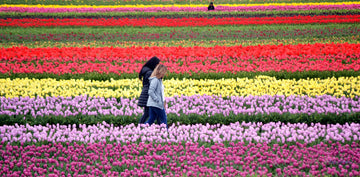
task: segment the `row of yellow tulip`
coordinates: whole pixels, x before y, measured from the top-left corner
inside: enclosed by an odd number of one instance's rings
[[[224,97],[228,96],[267,95],[303,95],[314,96],[327,94],[339,97],[344,96],[351,97],[360,96],[360,76],[356,77],[348,77],[320,79],[305,79],[297,80],[277,79],[273,77],[264,76],[260,76],[254,79],[244,78],[230,79],[208,80],[203,80],[185,79],[181,80],[175,79],[164,80],[166,97],[171,97],[177,95],[184,95],[188,96],[197,94],[202,95],[220,95]],[[42,97],[51,96],[72,96],[83,95],[105,97],[125,97],[130,98],[139,97],[141,90],[141,82],[137,79],[127,79],[104,81],[78,80],[73,79],[69,80],[41,79],[0,79],[0,91],[1,95],[10,98],[22,96],[34,97],[38,96]]]
[[[4,4],[0,5],[0,7],[24,7],[29,8],[33,7],[40,8],[129,8],[156,7],[206,7],[209,5],[206,3],[204,4],[186,4],[182,5],[182,4],[163,5],[159,4],[155,5],[145,5],[141,4],[131,5],[45,5],[39,4],[35,5],[21,4],[13,4],[15,5],[9,4]],[[288,2],[290,3],[269,3],[247,4],[216,4],[219,6],[227,6],[231,7],[246,6],[281,6],[290,5],[294,6],[307,5],[341,5],[356,4],[360,4],[360,2],[332,2],[310,3],[294,3]]]

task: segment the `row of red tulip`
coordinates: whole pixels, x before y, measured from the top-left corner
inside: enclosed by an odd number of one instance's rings
[[[283,71],[291,72],[302,71],[338,71],[349,70],[360,71],[360,60],[358,60],[360,55],[357,55],[357,57],[351,58],[331,56],[319,56],[313,57],[318,59],[310,60],[314,58],[310,56],[296,57],[291,57],[285,60],[271,59],[247,60],[226,58],[220,59],[216,62],[215,58],[202,62],[196,62],[202,60],[207,60],[203,57],[191,58],[194,60],[185,60],[188,58],[183,58],[184,63],[168,61],[163,61],[162,63],[169,67],[169,71],[172,73],[213,73],[230,72],[235,73],[244,71],[249,72]],[[142,65],[140,62],[134,62],[137,60],[131,60],[131,62],[118,63],[106,62],[86,62],[82,61],[76,62],[55,62],[49,61],[23,62],[18,62],[0,63],[0,73],[41,73],[64,74],[68,73],[77,74],[81,74],[90,72],[107,73],[113,73],[121,75],[123,73],[136,73],[141,69]]]
[[[74,18],[62,19],[35,19],[31,18],[11,19],[12,18],[4,19],[0,19],[0,26],[9,27],[9,26],[24,27],[40,27],[63,26],[155,26],[159,27],[194,26],[205,26],[228,25],[254,25],[277,24],[303,24],[314,23],[318,24],[325,23],[356,23],[360,22],[360,15],[330,15],[308,16],[302,16],[283,17],[256,17],[246,18],[234,17],[212,18],[199,17],[181,18],[152,18],[148,19],[140,18],[114,18],[106,19],[102,18],[96,19],[87,18],[81,19]]]
[[[281,71],[295,72],[296,71],[336,71],[349,70],[360,71],[360,44],[344,44],[310,44],[288,45],[274,45],[252,46],[244,47],[240,46],[224,47],[226,46],[204,47],[142,47],[120,48],[107,47],[95,48],[86,47],[80,48],[73,47],[65,48],[32,48],[22,47],[4,48],[0,49],[0,53],[1,60],[6,62],[0,63],[0,73],[51,73],[56,74],[97,72],[100,73],[115,73],[117,74],[138,72],[141,68],[143,63],[149,58],[153,56],[157,56],[161,59],[163,63],[169,67],[170,72],[177,73],[186,73],[231,72],[235,73],[243,71],[250,72]]]
[[[237,58],[241,57],[245,60],[249,59],[250,60],[263,57],[280,58],[291,56],[312,56],[335,55],[348,57],[360,54],[360,44],[339,43],[337,44],[332,43],[328,44],[317,43],[315,44],[279,45],[236,46],[225,46],[203,47],[196,46],[192,47],[160,47],[156,46],[150,47],[131,47],[127,48],[113,47],[89,47],[37,48],[20,47],[0,48],[0,61],[19,61],[19,62],[43,59],[50,61],[58,61],[62,62],[69,61],[105,61],[109,62],[118,61],[126,61],[136,59],[136,61],[144,62],[153,56],[158,56],[161,60],[174,61],[180,58],[187,58],[182,62],[187,62],[188,58],[195,57],[204,58],[204,61],[198,61],[201,62],[206,62],[207,58]]]

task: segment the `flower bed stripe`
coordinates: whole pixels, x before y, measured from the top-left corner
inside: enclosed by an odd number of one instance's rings
[[[42,145],[0,145],[3,156],[0,161],[3,166],[1,174],[8,176],[32,176],[32,174],[55,176],[149,176],[160,176],[164,175],[175,176],[308,176],[359,176],[359,161],[357,157],[360,152],[359,144],[355,143],[343,145],[336,142],[327,144],[322,143],[311,146],[300,143],[292,145],[271,145],[264,143],[251,144],[232,143],[230,147],[218,144],[202,146],[198,143],[161,144],[133,143],[122,144],[94,143],[81,144],[71,143],[57,143]]]
[[[344,125],[334,124],[323,125],[319,124],[310,125],[298,123],[299,124],[269,123],[265,124],[259,123],[241,123],[237,122],[230,125],[204,125],[200,124],[190,125],[170,125],[168,131],[163,130],[165,124],[148,126],[147,124],[140,124],[137,126],[129,125],[118,127],[104,123],[90,126],[84,125],[79,125],[79,129],[71,125],[53,125],[43,126],[17,125],[11,126],[5,125],[0,127],[1,134],[0,137],[2,143],[35,143],[39,142],[60,143],[70,143],[74,142],[87,143],[94,143],[101,142],[112,143],[141,142],[146,143],[150,142],[155,143],[177,143],[181,142],[200,143],[222,143],[231,142],[235,143],[240,142],[249,142],[273,144],[303,143],[312,144],[316,144],[323,142],[334,141],[344,143],[355,142],[359,142],[360,138],[360,124],[353,123]]]
[[[279,17],[293,16],[304,15],[302,16],[331,15],[353,15],[360,14],[360,8],[358,9],[331,9],[321,10],[317,9],[307,10],[294,10],[272,11],[266,10],[268,11],[215,11],[208,13],[202,13],[205,11],[166,11],[162,12],[158,11],[152,12],[143,12],[139,11],[133,12],[119,12],[115,11],[103,12],[62,12],[47,13],[35,12],[0,12],[0,19],[5,19],[9,18],[13,19],[30,18],[41,18],[45,19],[52,18],[90,18],[94,19],[105,18],[166,18],[202,17],[207,18],[237,17],[245,18],[254,17],[274,17],[281,16]]]
[[[360,15],[329,15],[327,16],[305,16],[283,17],[259,17],[241,18],[231,17],[217,18],[209,20],[208,18],[188,18],[170,19],[166,18],[140,19],[130,19],[126,18],[118,19],[111,18],[113,19],[31,19],[27,18],[19,19],[0,19],[0,26],[5,27],[42,27],[65,26],[127,26],[142,27],[146,26],[155,27],[171,27],[188,26],[186,27],[195,26],[206,26],[229,25],[250,25],[293,24],[301,24],[324,23],[356,23],[360,22]]]
[[[125,28],[126,32],[114,32],[112,28],[103,28],[100,30],[91,28],[87,29],[79,28],[73,28],[71,32],[67,30],[55,28],[51,28],[43,31],[38,31],[37,28],[27,29],[26,34],[20,33],[19,29],[4,29],[0,31],[0,42],[4,43],[15,42],[22,43],[39,41],[66,42],[99,41],[97,42],[124,41],[138,42],[153,41],[177,41],[188,40],[190,39],[195,41],[208,40],[222,40],[226,39],[251,40],[257,40],[274,38],[278,39],[315,38],[320,38],[341,37],[350,36],[355,38],[360,32],[360,25],[348,24],[350,25],[323,25],[314,27],[314,25],[305,25],[300,28],[284,29],[284,27],[279,28],[276,26],[252,29],[248,27],[242,29],[230,27],[226,27],[214,29],[210,29],[206,27],[197,27],[195,32],[193,28],[170,29],[159,31],[155,31],[151,28],[139,29],[129,29]]]
[[[0,43],[0,48],[24,47],[37,48],[51,48],[56,47],[60,48],[65,47],[108,47],[110,46],[123,48],[140,47],[176,47],[180,46],[185,47],[192,47],[196,46],[201,47],[209,47],[222,46],[226,47],[243,45],[241,46],[268,45],[288,45],[309,44],[313,44],[324,43],[322,44],[333,43],[335,40],[339,43],[346,43],[359,44],[358,35],[354,36],[335,36],[320,38],[304,37],[306,38],[293,38],[295,39],[287,38],[273,38],[252,40],[250,39],[229,39],[207,40],[190,40],[192,39],[184,40],[158,41],[95,41],[79,41],[75,42],[59,41],[44,41],[20,42],[16,42]]]
[[[319,71],[360,71],[360,54],[352,57],[348,57],[339,55],[317,56],[303,56],[299,57],[291,56],[281,56],[274,58],[262,58],[249,60],[245,57],[228,58],[228,57],[215,58],[201,57],[196,57],[178,58],[171,61],[165,59],[161,62],[168,67],[170,73],[195,75],[201,73],[223,73],[230,72],[234,74],[241,72],[267,72],[271,71],[280,72],[296,72]],[[119,75],[124,74],[130,74],[137,73],[142,67],[141,61],[135,59],[129,61],[132,63],[127,63],[130,59],[112,58],[107,59],[111,61],[100,62],[102,61],[83,61],[90,58],[80,58],[79,61],[57,61],[57,59],[35,59],[30,62],[7,62],[0,63],[0,73],[6,74],[25,73],[48,73],[60,75],[67,74],[84,74],[93,72],[103,74],[107,74],[111,73]],[[183,64],[184,60],[188,63]]]
[[[360,44],[337,43],[325,44],[317,43],[315,44],[279,45],[236,46],[225,46],[203,47],[193,46],[195,47],[160,47],[156,46],[150,47],[130,47],[126,48],[114,47],[63,47],[59,48],[55,47],[51,48],[34,48],[22,47],[0,48],[0,57],[1,61],[30,61],[34,59],[41,59],[61,61],[67,61],[88,60],[92,61],[96,60],[101,61],[112,61],[116,58],[129,59],[136,59],[144,62],[153,56],[157,56],[163,59],[173,60],[177,58],[192,57],[201,57],[220,58],[221,56],[234,58],[241,57],[246,57],[250,60],[263,57],[272,57],[293,56],[306,55],[311,56],[332,55],[351,56],[360,54]],[[107,59],[112,57],[112,60]]]
[[[357,95],[354,99],[344,97],[338,98],[333,96],[325,95],[314,97],[292,95],[287,97],[278,95],[271,96],[267,95],[257,96],[250,96],[244,97],[232,96],[228,98],[223,98],[219,96],[195,95],[191,96],[177,96],[165,98],[167,105],[166,114],[174,114],[178,116],[185,116],[191,114],[209,116],[209,119],[217,113],[226,117],[230,115],[236,115],[240,114],[249,115],[265,114],[269,115],[274,113],[282,115],[283,114],[335,114],[340,115],[347,114],[360,113],[360,101]],[[99,116],[103,115],[124,116],[138,116],[143,113],[143,108],[137,106],[137,99],[119,98],[90,97],[86,96],[76,96],[74,97],[48,97],[44,98],[40,97],[33,98],[25,97],[8,98],[0,97],[0,115],[17,116],[30,116],[34,118],[40,118],[46,116],[60,116],[64,117],[81,115],[84,116]]]
[[[102,47],[74,47],[52,48],[32,48],[22,47],[0,48],[0,57],[3,62],[0,63],[0,73],[41,73],[64,74],[70,73],[77,74],[82,74],[90,72],[122,74],[127,73],[137,73],[146,59],[155,56],[159,56],[164,64],[168,66],[171,73],[191,74],[196,73],[220,73],[231,72],[235,74],[239,72],[261,72],[274,71],[278,72],[283,71],[291,72],[302,71],[359,71],[360,67],[360,44],[350,44],[346,43],[336,44],[317,44],[279,45],[247,46],[232,46],[228,47],[224,46],[206,47],[138,47],[124,48]]]
[[[255,79],[242,78],[232,79],[221,79],[217,80],[207,79],[203,80],[185,79],[174,79],[164,80],[164,84],[166,89],[165,93],[166,97],[172,97],[176,95],[183,95],[187,96],[196,95],[221,95],[222,97],[233,96],[243,96],[254,95],[258,96],[265,95],[283,95],[287,96],[294,95],[307,95],[311,97],[328,94],[336,97],[340,97],[344,96],[352,98],[356,96],[360,96],[360,76],[356,77],[345,77],[321,79],[317,78],[296,80],[294,79],[276,79],[275,77],[261,76],[256,76]],[[95,81],[79,79],[63,80],[49,79],[21,79],[17,78],[12,80],[8,79],[0,79],[0,88],[1,96],[12,98],[21,96],[25,97],[27,96],[31,97],[64,96],[64,97],[71,96],[87,95],[91,97],[96,96],[108,98],[113,97],[117,98],[121,97],[130,98],[135,98],[139,96],[142,87],[141,82],[137,79],[124,79],[105,81]]]
[[[146,12],[179,12],[183,11],[187,12],[202,11],[207,11],[207,6],[203,5],[195,6],[184,5],[164,6],[158,6],[154,5],[150,6],[91,6],[48,6],[44,5],[42,6],[20,5],[0,5],[0,12],[18,12],[25,13],[23,12],[38,13],[54,13],[71,12],[84,13],[107,12],[139,12],[137,11]],[[253,11],[264,11],[273,10],[277,11],[300,10],[338,10],[343,9],[347,10],[354,9],[360,9],[360,3],[354,2],[350,4],[342,4],[338,3],[330,4],[304,4],[294,5],[290,4],[282,5],[271,5],[273,4],[265,5],[253,5],[249,4],[243,5],[216,5],[216,11],[244,11],[248,12]]]

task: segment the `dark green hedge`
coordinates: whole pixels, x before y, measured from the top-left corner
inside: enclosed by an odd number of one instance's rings
[[[194,73],[190,75],[188,74],[182,74],[170,73],[163,79],[181,79],[185,78],[198,79],[217,79],[240,78],[253,78],[257,76],[262,75],[274,77],[278,79],[295,79],[295,80],[311,78],[318,78],[323,79],[331,77],[337,78],[342,77],[355,77],[360,76],[360,71],[354,71],[313,71],[291,72],[284,72],[286,71],[278,72],[274,71],[266,72],[239,72],[234,74],[229,72],[225,73]],[[116,75],[115,73],[106,74],[102,74],[94,72],[93,73],[77,74],[69,74],[71,73],[61,75],[45,73],[29,73],[31,74],[26,73],[6,74],[0,74],[1,79],[11,78],[9,79],[21,78],[38,79],[53,78],[58,80],[65,79],[76,79],[93,80],[102,81],[114,79],[134,79],[138,78],[138,73]]]
[[[295,123],[304,123],[309,124],[313,123],[330,124],[360,123],[360,113],[342,114],[310,114],[312,115],[304,114],[292,114],[288,113],[282,114],[275,113],[269,114],[261,114],[253,115],[237,114],[239,115],[232,114],[225,116],[221,114],[217,114],[212,116],[193,114],[176,116],[176,114],[168,114],[168,124],[170,125],[178,123],[187,125],[194,124],[222,124],[226,125],[237,122],[258,122],[267,123],[272,122]],[[116,126],[132,124],[137,125],[141,115],[137,116],[121,116],[105,115],[95,116],[81,115],[65,117],[59,116],[47,116],[34,118],[28,115],[24,116],[16,116],[0,115],[0,125],[10,125],[19,124],[40,125],[53,124],[70,125],[74,124],[77,125],[82,124],[93,125],[104,121],[110,124],[114,124]]]

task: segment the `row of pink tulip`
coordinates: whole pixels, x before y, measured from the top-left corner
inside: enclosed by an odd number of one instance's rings
[[[137,126],[132,124],[121,127],[116,127],[105,123],[91,126],[81,125],[79,129],[70,125],[50,125],[46,126],[14,125],[5,125],[0,127],[0,138],[2,142],[13,143],[19,142],[24,143],[51,142],[51,143],[68,142],[75,142],[90,143],[106,141],[119,143],[130,142],[146,142],[163,143],[170,142],[174,143],[181,142],[198,142],[213,143],[236,142],[279,143],[292,143],[296,142],[315,143],[325,141],[354,142],[360,142],[360,124],[354,123],[342,125],[327,125],[315,124],[309,125],[301,123],[296,124],[274,123],[274,122],[265,124],[259,123],[251,123],[239,122],[228,125],[204,125],[200,124],[190,125],[173,125],[169,127],[168,131],[161,130],[165,125],[153,125],[141,124]]]
[[[355,115],[360,113],[360,101],[358,95],[353,98],[343,97],[338,98],[334,96],[324,95],[314,97],[290,95],[290,96],[279,95],[269,96],[270,95],[254,96],[250,95],[245,97],[231,96],[230,99],[214,95],[199,95],[166,97],[167,106],[166,113],[178,116],[195,115],[207,117],[210,121],[214,115],[220,115],[228,118],[234,115],[247,115],[251,116],[260,115],[264,115],[271,116],[271,114],[282,115],[289,118],[289,114],[294,116],[304,114],[321,116],[333,114],[335,119],[340,115],[346,115],[351,114]],[[119,98],[89,97],[85,95],[71,97],[37,97],[33,98],[25,97],[21,97],[7,98],[3,96],[0,97],[0,116],[14,116],[18,117],[25,116],[28,118],[47,119],[51,119],[51,117],[61,117],[65,119],[74,116],[84,117],[91,116],[128,116],[135,117],[143,114],[143,108],[137,105],[138,98]]]

